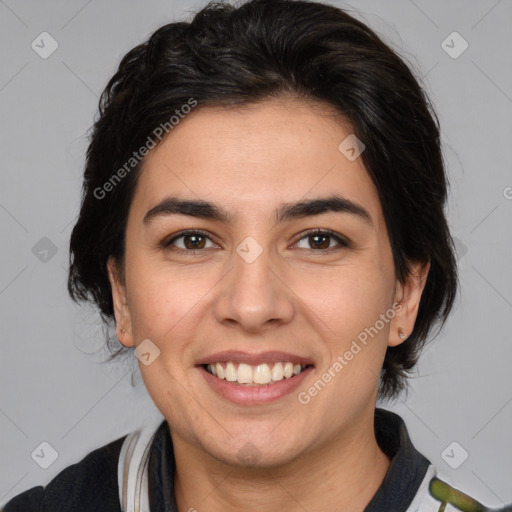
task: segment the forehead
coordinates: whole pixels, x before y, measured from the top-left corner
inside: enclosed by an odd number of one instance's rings
[[[198,108],[183,119],[158,146],[149,153],[142,168],[132,206],[140,215],[169,195],[186,199],[199,199],[221,204],[236,217],[241,211],[254,216],[274,214],[277,205],[302,199],[336,194],[362,204],[369,212],[377,225],[382,214],[376,189],[364,166],[361,158],[349,159],[338,147],[352,134],[351,125],[331,108],[322,104],[289,99],[276,101],[268,101],[239,108]]]

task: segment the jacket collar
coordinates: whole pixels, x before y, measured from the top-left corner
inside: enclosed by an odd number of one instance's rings
[[[376,439],[381,449],[391,458],[391,465],[381,485],[374,496],[365,508],[364,512],[381,512],[385,510],[392,510],[396,512],[406,512],[419,489],[430,463],[421,453],[416,450],[411,441],[405,424],[400,416],[388,410],[376,408],[374,422]],[[149,499],[152,512],[178,512],[174,494],[174,483],[175,461],[172,440],[167,422],[163,421],[156,433],[151,449],[149,465]]]
[[[416,450],[411,441],[404,421],[399,415],[387,410],[376,408],[375,415],[375,433],[377,442],[381,448],[391,459],[391,463],[383,482],[363,512],[381,512],[386,509],[395,512],[406,512],[418,492],[430,464],[429,460]]]

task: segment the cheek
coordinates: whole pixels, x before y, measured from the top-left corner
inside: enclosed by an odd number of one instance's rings
[[[202,301],[207,300],[205,296],[215,283],[210,272],[209,277],[203,273],[193,272],[189,269],[171,269],[162,264],[152,265],[145,261],[140,261],[127,271],[127,285],[131,291],[131,311],[133,331],[139,341],[145,338],[154,339],[157,344],[171,337],[176,345],[186,332],[190,332],[190,323],[194,318],[195,311],[201,308]]]
[[[389,299],[392,289],[392,285],[388,275],[376,265],[367,260],[354,264],[336,266],[296,274],[297,278],[294,285],[297,295],[317,320],[316,322],[325,334],[325,339],[334,345],[342,346],[353,339],[363,330],[376,322],[380,314],[385,313],[389,305]]]

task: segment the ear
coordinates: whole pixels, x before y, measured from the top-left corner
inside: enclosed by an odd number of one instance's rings
[[[108,274],[112,292],[117,336],[122,345],[129,347],[134,346],[130,311],[126,296],[126,291],[125,286],[122,282],[118,266],[113,257],[109,257],[107,264]]]
[[[388,346],[393,347],[401,344],[409,337],[413,330],[419,307],[421,296],[426,283],[431,261],[424,263],[413,263],[409,274],[404,283],[396,282],[394,304],[400,304],[394,308],[396,312],[395,316],[390,323],[390,330]]]

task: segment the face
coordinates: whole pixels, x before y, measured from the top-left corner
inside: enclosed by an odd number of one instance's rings
[[[360,158],[350,159],[337,148],[351,133],[350,126],[321,106],[289,99],[234,109],[201,109],[190,114],[146,158],[132,202],[127,223],[124,276],[117,276],[115,261],[109,261],[118,336],[125,346],[135,346],[142,355],[139,368],[150,396],[170,425],[172,436],[198,452],[232,465],[257,464],[272,466],[287,463],[341,439],[361,435],[362,421],[372,420],[381,368],[387,347],[402,343],[398,330],[411,334],[428,267],[415,267],[417,276],[402,284],[396,281],[391,249],[378,194]]]

